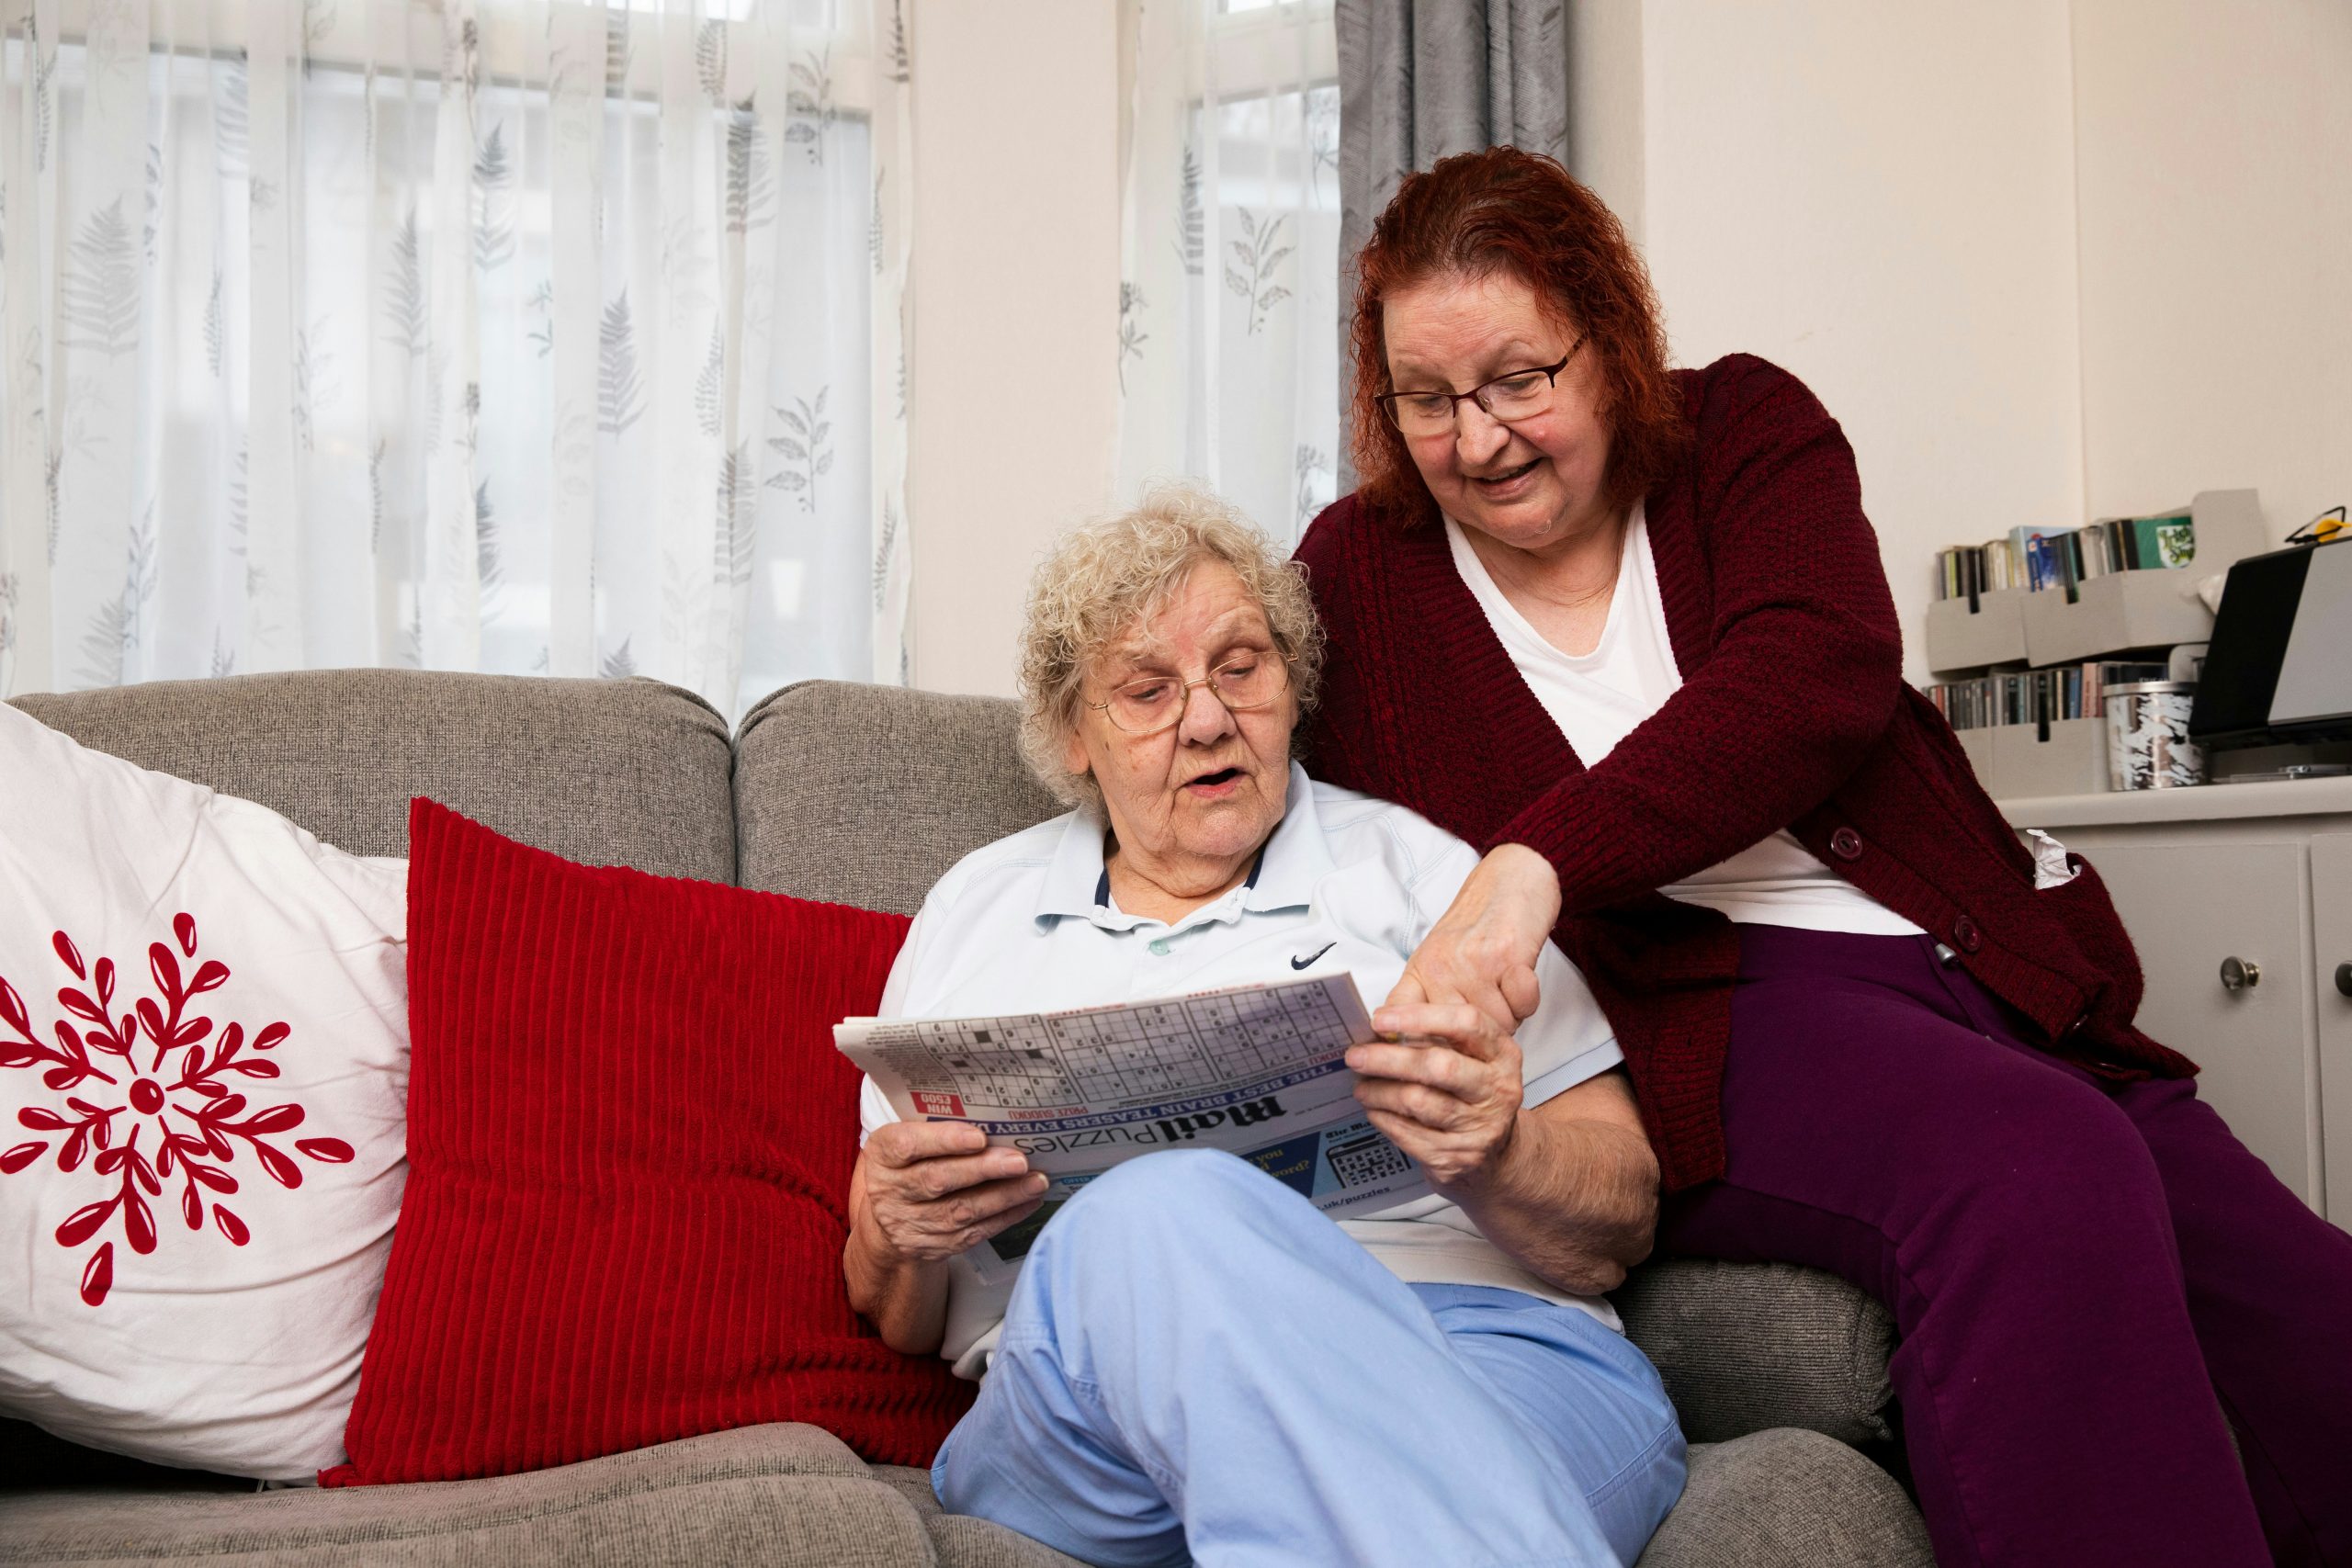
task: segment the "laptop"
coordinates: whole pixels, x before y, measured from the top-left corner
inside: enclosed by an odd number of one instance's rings
[[[2190,724],[2191,738],[2209,747],[2352,740],[2352,539],[2244,558],[2230,568],[2195,699]]]

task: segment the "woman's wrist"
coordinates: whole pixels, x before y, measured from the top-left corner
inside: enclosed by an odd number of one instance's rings
[[[1466,1169],[1448,1182],[1432,1179],[1430,1184],[1441,1195],[1458,1204],[1484,1228],[1484,1214],[1511,1211],[1525,1201],[1530,1191],[1526,1178],[1531,1168],[1542,1157],[1535,1152],[1543,1141],[1541,1129],[1531,1124],[1528,1112],[1523,1108],[1515,1113],[1501,1134],[1476,1167]]]
[[[1556,925],[1562,902],[1562,889],[1557,871],[1547,858],[1528,844],[1507,841],[1489,852],[1488,861],[1504,879],[1518,903],[1531,914],[1530,934],[1539,942]]]
[[[907,1314],[908,1305],[919,1306],[933,1288],[944,1296],[944,1263],[927,1263],[908,1257],[890,1247],[875,1227],[869,1224],[854,1225],[845,1243],[843,1260],[845,1281],[853,1308],[876,1322],[890,1339],[890,1321]]]
[[[1522,1109],[1516,1120],[1510,1144],[1489,1178],[1467,1190],[1448,1193],[1489,1239],[1531,1272],[1562,1289],[1579,1294],[1605,1293],[1621,1283],[1626,1268],[1647,1253],[1656,1208],[1616,1193],[1625,1184],[1616,1168],[1623,1150],[1603,1126],[1553,1122],[1535,1111]]]

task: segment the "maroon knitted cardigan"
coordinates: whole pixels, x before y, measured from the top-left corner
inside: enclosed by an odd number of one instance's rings
[[[1755,356],[1735,355],[1678,377],[1694,437],[1685,457],[1645,497],[1647,524],[1680,690],[1595,767],[1586,769],[1520,674],[1453,565],[1443,528],[1375,521],[1347,496],[1319,515],[1298,548],[1330,638],[1326,679],[1305,743],[1317,776],[1408,806],[1483,849],[1511,841],[1535,848],[1559,869],[1565,908],[1555,939],[1581,969],[1618,1035],[1669,1190],[1718,1178],[1725,1161],[1719,1102],[1738,947],[1722,915],[1656,893],[1785,828],[1850,884],[1939,938],[1984,985],[2024,1013],[2056,1054],[2110,1077],[2188,1076],[2196,1067],[2132,1026],[2143,982],[2132,947],[2095,871],[2037,893],[2031,860],[1982,788],[1941,715],[1901,679],[1901,637],[1851,452],[1838,426],[1798,379]]]

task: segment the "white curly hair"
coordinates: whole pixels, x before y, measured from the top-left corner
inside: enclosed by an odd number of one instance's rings
[[[1314,707],[1322,665],[1325,636],[1309,593],[1304,566],[1284,557],[1270,537],[1232,506],[1196,486],[1170,484],[1152,488],[1135,508],[1076,528],[1057,541],[1033,577],[1019,648],[1020,743],[1024,760],[1046,788],[1069,805],[1100,808],[1102,792],[1091,773],[1072,773],[1063,761],[1067,739],[1078,726],[1083,680],[1095,659],[1167,605],[1203,563],[1219,561],[1232,569],[1263,609],[1278,651],[1287,664],[1295,717],[1302,718]]]

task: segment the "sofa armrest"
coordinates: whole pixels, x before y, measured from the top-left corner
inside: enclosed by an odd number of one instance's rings
[[[1920,1514],[1896,1481],[1860,1454],[1813,1433],[1783,1429],[1758,1433],[1726,1443],[1693,1448],[1684,1493],[1639,1558],[1635,1568],[1933,1568],[1932,1553]]]
[[[1612,1298],[1631,1339],[1657,1364],[1690,1442],[1723,1442],[1774,1427],[1799,1427],[1857,1445],[1888,1440],[1892,1395],[1887,1363],[1896,1337],[1893,1319],[1881,1304],[1835,1275],[1795,1266],[1671,1258],[1643,1266]]]

